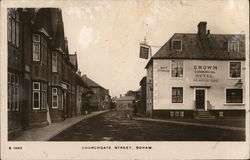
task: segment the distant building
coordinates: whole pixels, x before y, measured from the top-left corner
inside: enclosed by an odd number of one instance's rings
[[[88,111],[89,103],[89,99],[91,95],[90,90],[90,89],[84,81],[82,80],[81,75],[78,75],[77,73],[76,78],[76,113],[77,115],[84,114],[85,114],[85,111]]]
[[[198,25],[198,34],[182,33],[175,33],[157,52],[150,60],[146,66],[147,72],[147,116],[153,116],[176,117],[189,117],[202,118],[202,117],[207,118],[215,116],[219,117],[226,116],[241,116],[245,115],[245,101],[246,89],[245,72],[246,68],[245,63],[245,36],[240,34],[211,34],[209,30],[206,29],[206,22],[200,22]]]
[[[133,110],[132,105],[134,100],[135,102],[135,96],[121,96],[117,98],[116,99],[116,109],[119,110],[130,110],[132,111]]]
[[[107,108],[107,104],[109,107],[110,102],[110,98],[108,90],[107,90],[100,85],[89,78],[85,75],[83,75],[82,78],[84,82],[85,82],[92,92],[92,94],[89,100],[89,106],[91,111],[100,110],[108,109]]]

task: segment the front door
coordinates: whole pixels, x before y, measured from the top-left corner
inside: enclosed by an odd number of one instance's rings
[[[199,110],[205,110],[205,90],[196,90],[195,101],[196,99],[196,109]]]

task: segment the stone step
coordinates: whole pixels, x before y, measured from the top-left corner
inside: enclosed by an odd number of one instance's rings
[[[214,119],[217,118],[208,111],[197,111],[195,114],[194,118],[197,119]]]

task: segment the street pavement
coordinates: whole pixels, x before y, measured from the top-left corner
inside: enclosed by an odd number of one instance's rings
[[[245,141],[245,133],[244,129],[228,127],[221,128],[215,125],[215,128],[211,125],[208,126],[204,125],[194,125],[182,123],[175,123],[164,121],[165,122],[154,120],[152,121],[143,119],[135,120],[139,118],[129,118],[124,111],[111,111],[106,113],[83,120],[60,133],[56,136],[49,140],[52,141]]]
[[[91,117],[96,116],[100,114],[102,114],[108,111],[109,110],[106,110],[102,111],[93,112],[90,114],[86,115],[82,115],[70,118],[68,118],[61,122],[53,123],[45,127],[29,129],[22,132],[16,137],[10,140],[11,141],[47,141],[64,130],[83,120],[83,119],[87,119]]]

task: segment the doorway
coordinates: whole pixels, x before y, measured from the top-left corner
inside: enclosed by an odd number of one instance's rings
[[[199,110],[205,110],[205,89],[196,89],[195,92],[195,101],[196,109]]]

